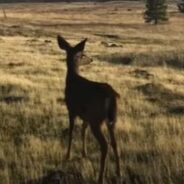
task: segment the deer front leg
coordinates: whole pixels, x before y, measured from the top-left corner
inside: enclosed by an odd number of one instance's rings
[[[82,128],[81,136],[82,140],[82,156],[85,157],[87,156],[86,147],[86,132],[88,125],[85,121],[83,121]]]
[[[71,115],[69,115],[69,137],[68,144],[68,148],[66,156],[67,161],[69,158],[70,160],[70,154],[72,139],[73,130],[75,119],[75,117]]]

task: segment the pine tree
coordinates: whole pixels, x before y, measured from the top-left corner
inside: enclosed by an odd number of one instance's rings
[[[178,8],[180,12],[184,13],[184,0],[180,0],[177,4]]]
[[[168,20],[167,11],[167,7],[166,0],[146,0],[146,11],[144,13],[144,18],[146,23],[152,23],[156,24],[161,21],[166,21]]]

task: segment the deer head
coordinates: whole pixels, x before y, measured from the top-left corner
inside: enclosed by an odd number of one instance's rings
[[[79,65],[83,65],[90,64],[92,61],[92,59],[86,55],[85,54],[84,52],[85,44],[87,40],[87,39],[82,40],[81,42],[74,46],[74,47],[69,44],[64,38],[58,35],[57,39],[59,47],[63,50],[65,50],[67,54],[67,63],[70,67],[72,66],[76,68],[78,68]]]

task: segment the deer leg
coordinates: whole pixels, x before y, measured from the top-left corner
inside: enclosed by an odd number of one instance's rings
[[[117,147],[117,145],[114,133],[114,124],[107,124],[108,129],[110,136],[111,142],[111,146],[112,146],[115,157],[116,165],[116,173],[119,178],[120,176],[120,168],[119,157]]]
[[[101,154],[100,169],[98,181],[98,184],[103,184],[104,173],[105,167],[105,163],[108,149],[108,145],[106,140],[102,132],[100,125],[97,126],[93,125],[95,126],[91,126],[91,129],[93,134],[99,143],[100,144]]]
[[[84,120],[82,126],[82,131],[81,135],[82,139],[82,156],[85,157],[87,156],[86,151],[86,132],[88,125]]]
[[[66,156],[66,159],[70,159],[70,152],[71,148],[72,138],[73,129],[74,125],[75,117],[74,117],[71,115],[69,115],[69,137],[68,144],[68,148]]]

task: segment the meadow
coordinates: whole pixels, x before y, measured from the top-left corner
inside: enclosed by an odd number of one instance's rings
[[[65,53],[59,49],[56,41],[56,37],[59,33],[74,45],[84,38],[88,38],[86,46],[86,54],[93,58],[93,63],[80,67],[81,75],[91,80],[110,83],[121,96],[119,103],[118,119],[116,133],[121,160],[121,181],[116,181],[114,156],[109,144],[109,150],[105,180],[105,184],[184,184],[184,69],[184,15],[179,13],[175,4],[169,4],[169,12],[170,20],[167,24],[155,25],[145,24],[143,18],[144,4],[139,2],[107,2],[105,3],[67,3],[23,4],[6,4],[0,5],[0,9],[5,8],[7,16],[6,19],[0,11],[0,184],[44,183],[40,180],[50,172],[57,171],[79,173],[84,179],[84,183],[91,184],[96,183],[99,167],[100,152],[97,142],[88,130],[87,142],[88,158],[82,158],[81,122],[79,118],[75,126],[71,160],[65,161],[68,138],[68,116],[64,100],[65,77],[66,73]]]

